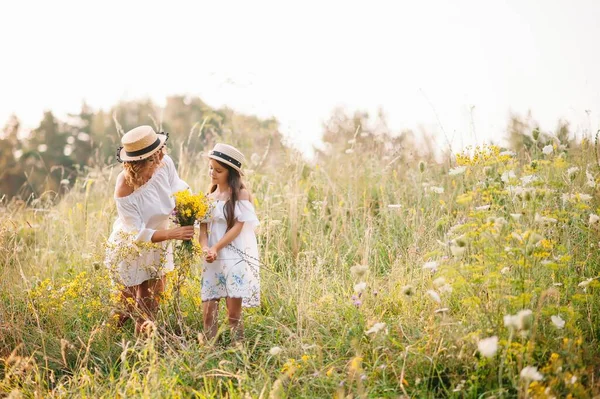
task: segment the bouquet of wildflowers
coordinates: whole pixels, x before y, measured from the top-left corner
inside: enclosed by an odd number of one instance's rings
[[[209,198],[203,193],[192,194],[188,189],[174,193],[175,204],[175,208],[173,212],[173,222],[180,226],[193,226],[198,221],[204,220],[211,211],[213,205]],[[200,244],[197,240],[193,239],[188,241],[182,241],[175,252],[176,262],[178,264],[177,271],[172,277],[174,281],[173,288],[174,304],[179,323],[183,326],[180,299],[181,289],[185,283],[190,272],[193,263],[203,256],[203,252]]]
[[[196,221],[203,220],[211,210],[212,205],[208,197],[202,193],[193,194],[188,190],[177,191],[174,195],[175,201],[175,209],[173,213],[174,222],[180,226],[190,226],[195,225]],[[193,239],[189,241],[183,241],[182,246],[187,252],[197,256],[202,255],[202,250],[198,242]]]

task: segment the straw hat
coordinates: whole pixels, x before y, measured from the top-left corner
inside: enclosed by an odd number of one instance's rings
[[[213,149],[209,152],[208,157],[216,160],[230,166],[237,171],[243,176],[242,165],[245,161],[245,158],[243,154],[233,146],[225,144],[217,143]]]
[[[122,147],[119,147],[117,151],[117,158],[119,162],[126,162],[139,161],[149,157],[161,149],[165,144],[168,139],[168,133],[163,133],[157,134],[151,126],[144,125],[135,128],[127,132],[121,139]]]

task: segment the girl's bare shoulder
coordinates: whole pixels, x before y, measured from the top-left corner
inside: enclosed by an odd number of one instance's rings
[[[250,200],[251,198],[250,192],[246,189],[244,188],[240,190],[239,195],[239,200]]]

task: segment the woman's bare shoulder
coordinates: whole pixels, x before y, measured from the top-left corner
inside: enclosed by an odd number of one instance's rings
[[[126,182],[125,179],[124,172],[122,172],[118,175],[115,188],[115,197],[117,198],[121,198],[126,197],[133,193],[133,187],[129,186]]]

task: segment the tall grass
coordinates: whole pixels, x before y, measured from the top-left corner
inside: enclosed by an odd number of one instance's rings
[[[27,209],[12,203],[1,209],[0,246],[0,392],[13,397],[277,397],[528,397],[591,397],[598,393],[599,324],[598,277],[599,224],[591,214],[599,213],[596,183],[598,171],[593,147],[586,142],[572,151],[555,145],[551,154],[537,152],[518,159],[489,146],[440,164],[396,164],[377,152],[362,151],[359,142],[352,153],[335,154],[311,164],[289,154],[268,154],[281,160],[279,168],[254,163],[248,177],[261,222],[259,234],[262,262],[262,307],[244,312],[246,336],[243,345],[231,345],[226,328],[215,346],[203,341],[198,267],[182,290],[183,327],[177,322],[168,293],[161,306],[156,331],[147,339],[135,338],[131,324],[119,330],[109,316],[114,302],[113,288],[102,262],[105,242],[116,214],[112,193],[119,166],[109,165],[81,178],[57,206],[42,201]],[[179,173],[197,191],[206,189],[207,168],[201,156],[180,156]],[[481,339],[498,336],[498,350],[489,358],[477,351]],[[505,325],[505,316],[529,309],[532,316],[522,316],[513,327]],[[529,365],[544,377],[539,381],[519,375]],[[368,266],[366,274],[352,268],[355,264]],[[448,163],[461,168],[447,170]]]

